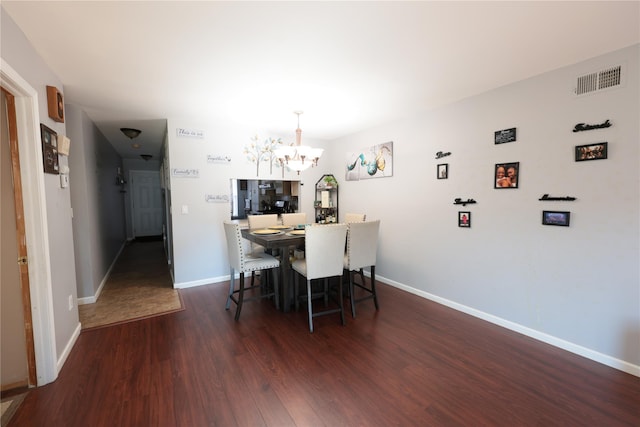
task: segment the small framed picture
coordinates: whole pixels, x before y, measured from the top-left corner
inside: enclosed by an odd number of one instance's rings
[[[501,163],[495,165],[494,180],[494,189],[511,188],[518,188],[519,174],[519,162],[513,162],[509,163]]]
[[[471,212],[469,211],[459,211],[458,214],[458,225],[459,227],[463,227],[470,228],[471,224]]]
[[[516,128],[511,128],[509,129],[500,130],[494,132],[494,144],[501,144],[516,141]]]
[[[437,167],[437,178],[440,179],[448,179],[448,164],[438,164]]]
[[[542,225],[566,226],[568,227],[570,223],[570,211],[543,211],[542,216]]]
[[[40,124],[41,136],[41,140],[43,155],[44,173],[59,174],[59,163],[57,145],[57,133],[43,124]]]
[[[607,159],[608,143],[606,142],[602,142],[598,143],[576,146],[575,149],[575,162],[594,160]]]

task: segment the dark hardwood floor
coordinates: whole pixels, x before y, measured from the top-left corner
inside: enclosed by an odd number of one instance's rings
[[[9,426],[414,426],[640,426],[640,379],[542,343],[386,285],[379,284],[380,312],[375,311],[372,300],[358,305],[358,319],[347,316],[347,326],[340,326],[338,315],[315,318],[315,333],[308,332],[306,312],[280,313],[267,300],[246,303],[239,322],[233,320],[234,310],[224,311],[227,282],[181,290],[185,311],[82,333],[55,383],[30,391]]]

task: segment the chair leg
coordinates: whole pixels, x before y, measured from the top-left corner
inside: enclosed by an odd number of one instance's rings
[[[374,301],[374,303],[376,310],[379,310],[379,308],[376,290],[375,283],[376,282],[375,277],[375,266],[371,266],[371,289]]]
[[[238,298],[237,308],[235,316],[235,320],[238,321],[240,316],[240,313],[242,308],[244,296],[245,280],[244,272],[241,272],[240,275],[239,293]]]
[[[324,280],[324,299],[325,307],[328,306],[329,300],[329,280],[330,279],[326,278]]]
[[[273,283],[275,298],[275,305],[277,310],[280,310],[280,303],[279,286],[279,282],[278,277],[279,273],[278,269],[274,268],[272,269],[273,277]]]
[[[309,328],[311,333],[313,333],[313,323],[312,302],[312,297],[311,280],[307,278],[307,294],[308,306],[308,310]]]
[[[340,309],[341,321],[343,326],[346,325],[346,321],[344,311],[344,300],[342,292],[343,291],[341,278],[339,278],[338,283],[339,288],[338,291],[338,298]]]
[[[230,268],[230,272],[229,291],[228,296],[225,308],[227,310],[229,310],[231,303],[232,302],[231,297],[233,293],[235,284],[235,273],[233,268]]]
[[[295,310],[298,311],[299,309],[299,274],[298,274],[294,271],[291,273],[295,276],[293,278],[294,280],[289,283],[293,283],[294,289],[294,300]]]
[[[349,271],[348,276],[349,274],[349,290],[351,309],[352,314],[352,318],[356,317],[355,301],[354,286],[354,281],[353,283],[354,278],[353,276],[354,272],[353,271]]]

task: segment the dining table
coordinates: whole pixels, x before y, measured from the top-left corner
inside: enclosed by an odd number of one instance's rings
[[[290,250],[295,248],[304,246],[305,241],[304,230],[293,229],[274,230],[270,233],[262,229],[257,230],[247,229],[242,229],[241,234],[243,238],[262,246],[269,252],[279,249],[280,255],[280,272],[279,276],[280,288],[280,305],[282,310],[286,312],[290,311],[293,301],[292,284],[293,286],[292,269],[289,254]]]

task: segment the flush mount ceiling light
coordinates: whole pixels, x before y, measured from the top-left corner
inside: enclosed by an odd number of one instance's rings
[[[138,129],[123,127],[125,128],[120,128],[121,132],[126,136],[131,139],[137,138],[141,133],[142,131]]]
[[[284,146],[277,148],[274,152],[282,167],[286,165],[289,169],[297,172],[298,174],[303,171],[312,166],[317,166],[317,163],[324,150],[319,148],[315,148],[308,146],[301,145],[301,131],[299,123],[299,116],[304,113],[301,111],[293,111],[298,117],[298,125],[296,131],[296,145]]]
[[[150,160],[153,156],[149,154],[141,154],[140,157],[146,161]]]

